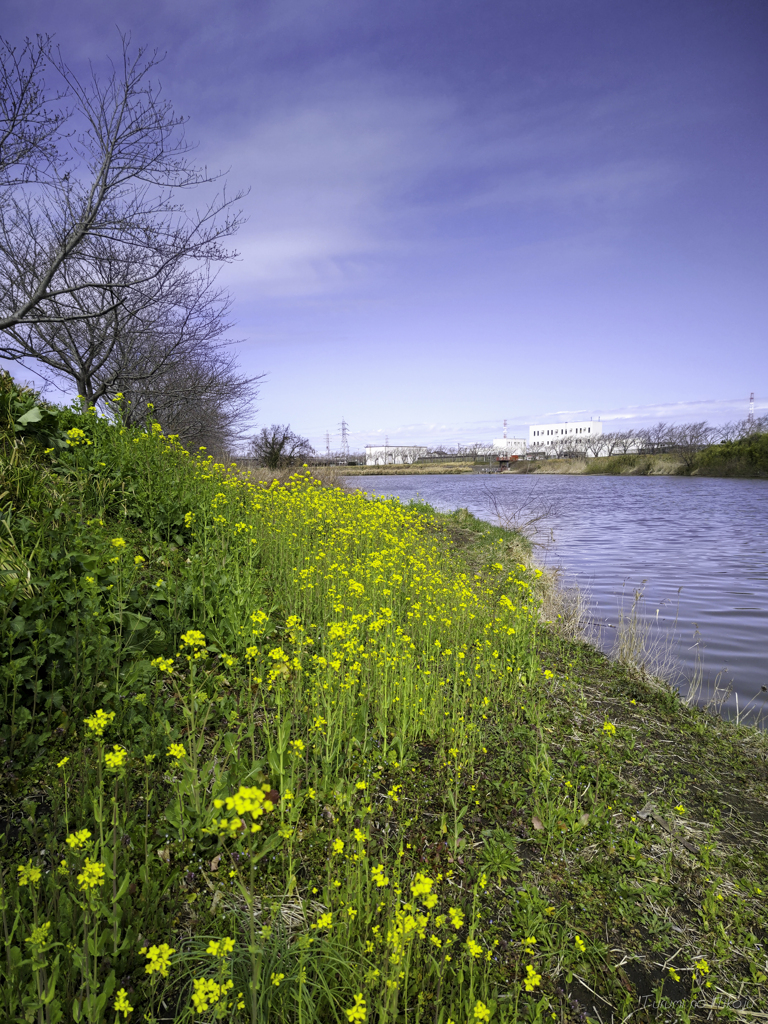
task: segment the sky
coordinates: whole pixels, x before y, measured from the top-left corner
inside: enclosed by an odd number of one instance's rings
[[[250,190],[241,205],[247,220],[233,242],[241,255],[220,277],[231,291],[240,364],[250,373],[264,375],[252,426],[286,422],[320,448],[338,448],[341,418],[349,424],[350,444],[463,444],[500,437],[505,417],[512,437],[536,422],[602,418],[606,429],[705,419],[713,424],[746,416],[749,393],[755,391],[757,413],[768,411],[768,132],[768,4],[763,0],[212,0],[67,0],[4,0],[1,34],[12,43],[39,32],[53,34],[67,62],[81,74],[119,52],[119,31],[167,56],[157,72],[165,95],[184,116],[200,162],[225,171],[229,188]]]

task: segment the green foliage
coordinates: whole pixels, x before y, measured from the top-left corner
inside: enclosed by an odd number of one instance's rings
[[[697,456],[695,467],[701,475],[736,476],[756,477],[761,476],[768,476],[768,433],[756,433],[747,437],[708,447]]]

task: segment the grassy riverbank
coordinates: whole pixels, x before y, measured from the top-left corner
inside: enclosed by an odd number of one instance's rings
[[[0,961],[0,1017],[5,1021],[432,1021],[753,1020],[766,1011],[767,737],[686,708],[667,688],[562,637],[540,614],[540,580],[527,566],[525,540],[472,518],[326,488],[306,473],[272,483],[244,478],[202,455],[189,456],[156,429],[128,430],[88,412],[36,410],[34,395],[0,389],[2,636],[2,916],[6,954]]]
[[[711,446],[686,461],[682,456],[670,453],[654,455],[624,454],[592,458],[551,458],[513,462],[505,472],[523,474],[566,475],[622,475],[626,476],[691,475],[754,478],[768,478],[768,434],[761,434],[734,442]],[[425,465],[374,467],[347,467],[344,476],[432,475],[481,472],[483,465],[464,462]]]
[[[521,461],[510,466],[509,472],[566,475],[683,475],[686,471],[685,463],[678,456],[664,454],[658,455],[640,455],[629,454],[585,459],[545,459],[530,461]]]
[[[352,476],[447,475],[464,474],[477,472],[477,468],[473,463],[465,461],[443,462],[423,465],[415,464],[403,466],[371,466],[343,467],[343,476]]]

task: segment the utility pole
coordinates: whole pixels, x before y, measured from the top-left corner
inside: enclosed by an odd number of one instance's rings
[[[340,424],[341,442],[342,453],[347,457],[349,453],[349,436],[348,425],[343,416]]]
[[[507,438],[507,419],[505,418],[503,422],[503,437],[505,441]]]
[[[754,425],[754,391],[750,395],[748,421],[750,428]]]
[[[326,431],[325,439],[326,443],[326,455],[328,460],[330,460],[330,435],[329,431]]]

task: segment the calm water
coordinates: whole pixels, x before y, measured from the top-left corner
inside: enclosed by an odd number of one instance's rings
[[[538,561],[563,567],[566,579],[574,579],[587,593],[602,646],[609,651],[613,644],[619,606],[629,609],[635,589],[644,587],[643,614],[655,635],[673,638],[672,649],[681,673],[689,679],[695,668],[697,651],[703,663],[705,686],[711,687],[721,672],[720,687],[733,683],[734,694],[726,706],[735,714],[737,692],[740,709],[768,682],[768,481],[672,477],[466,475],[446,476],[364,477],[348,481],[371,493],[399,496],[403,501],[419,498],[444,511],[464,507],[485,520],[496,522],[494,500],[499,508],[548,508],[552,514],[540,525]],[[768,715],[767,692],[751,706]]]

